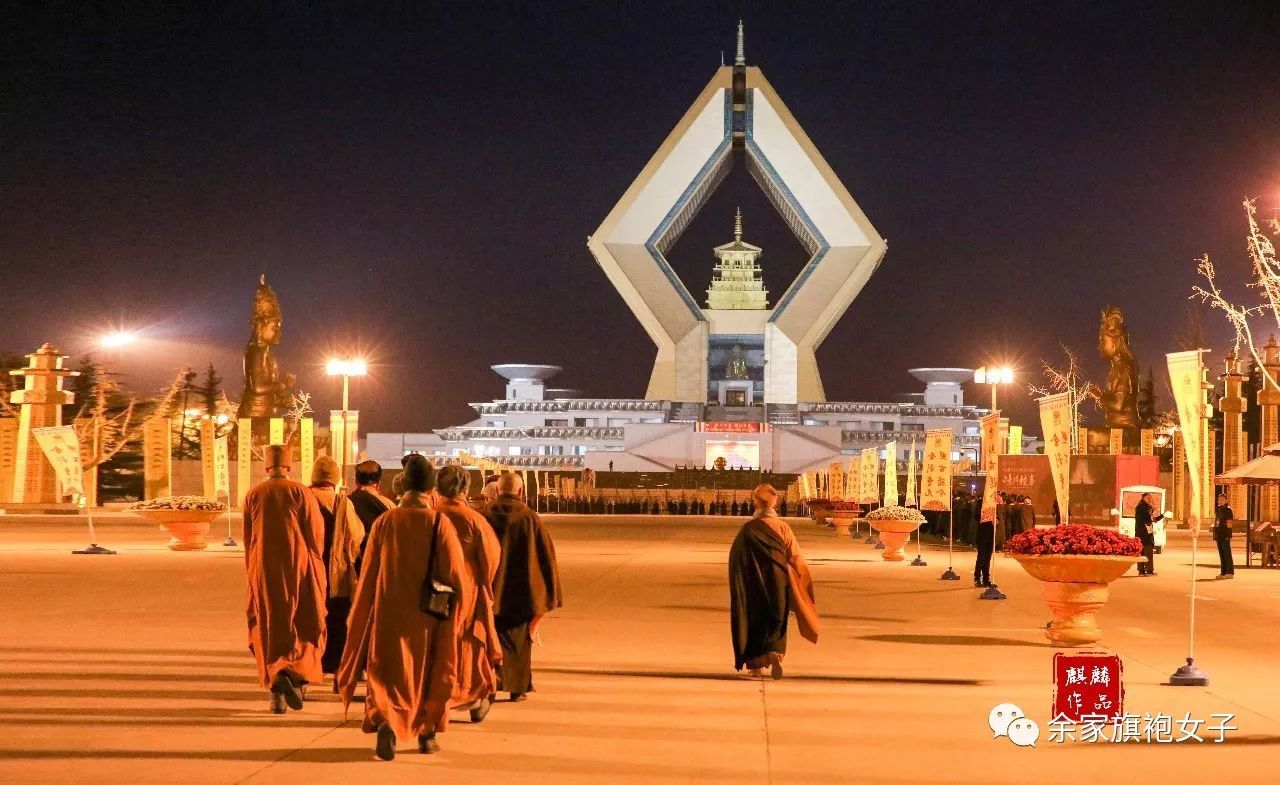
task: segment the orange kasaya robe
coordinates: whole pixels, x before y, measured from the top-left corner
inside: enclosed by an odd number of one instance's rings
[[[323,681],[320,658],[326,642],[325,624],[326,572],[323,560],[324,523],[314,494],[301,484],[285,478],[271,478],[251,489],[244,500],[244,537],[248,595],[247,614],[249,647],[256,658],[261,685],[269,688],[279,672],[286,669],[310,683]]]
[[[446,730],[448,705],[457,679],[458,631],[463,616],[459,610],[475,604],[475,591],[453,523],[425,505],[393,508],[374,521],[363,556],[362,569],[348,622],[348,640],[336,678],[344,705],[349,707],[362,672],[367,683],[363,731],[373,733],[385,721],[400,739]],[[433,523],[437,524],[433,579],[455,588],[453,612],[448,620],[439,620],[420,611],[421,590],[427,575]]]
[[[460,626],[458,644],[458,677],[449,708],[463,707],[494,694],[497,680],[494,664],[502,660],[502,652],[494,620],[494,600],[493,587],[500,559],[500,544],[491,526],[485,518],[462,501],[455,499],[442,499],[437,510],[454,524],[476,591],[469,604],[460,604]]]
[[[789,525],[771,511],[757,516],[742,526],[730,550],[729,566],[731,630],[736,669],[765,667],[775,658],[779,660],[785,655],[789,616],[794,614],[801,636],[813,643],[817,643],[821,625],[817,610],[811,574]]]

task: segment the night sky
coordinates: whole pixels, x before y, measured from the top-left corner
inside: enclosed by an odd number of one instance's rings
[[[643,396],[654,349],[584,244],[731,49],[737,17],[745,17],[748,62],[760,67],[890,246],[884,263],[818,352],[829,399],[878,400],[920,387],[905,371],[916,365],[970,366],[1008,359],[1029,379],[1062,341],[1077,348],[1095,379],[1106,373],[1094,349],[1100,308],[1111,302],[1124,307],[1140,364],[1159,367],[1183,323],[1197,255],[1209,251],[1238,292],[1247,272],[1241,199],[1255,196],[1266,215],[1280,208],[1280,13],[1274,3],[1204,3],[1198,12],[1124,4],[950,3],[708,4],[544,2],[377,12],[357,3],[323,13],[284,3],[278,13],[190,10],[184,2],[127,17],[98,15],[67,2],[48,12],[0,11],[4,108],[0,113],[0,350],[26,353],[46,339],[78,357],[109,324],[143,329],[145,340],[112,361],[133,388],[149,395],[180,366],[218,364],[235,400],[256,275],[265,272],[281,298],[286,323],[279,358],[323,409],[337,405],[337,384],[321,373],[331,350],[366,351],[375,374],[352,387],[363,430],[420,430],[469,420],[468,402],[502,397],[502,381],[487,368],[498,362],[545,362],[565,366],[555,384],[609,397]],[[703,300],[716,244],[730,240],[733,209],[743,207],[747,241],[763,247],[764,276],[776,299],[803,265],[806,254],[739,166],[669,255],[695,297]],[[1013,417],[1038,432],[1030,400],[1019,391]],[[1219,315],[1204,315],[1219,357],[1227,335]]]

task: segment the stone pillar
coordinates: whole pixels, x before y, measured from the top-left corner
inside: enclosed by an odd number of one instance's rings
[[[74,402],[74,395],[62,389],[63,379],[79,373],[63,368],[64,357],[50,343],[45,343],[35,353],[27,355],[28,367],[10,371],[11,375],[23,378],[24,388],[11,393],[10,402],[21,406],[16,439],[12,501],[16,503],[54,503],[59,501],[56,474],[31,432],[33,428],[61,426],[62,422],[62,406]]]
[[[1220,377],[1224,386],[1223,396],[1219,400],[1218,405],[1223,417],[1222,444],[1222,473],[1234,468],[1247,461],[1247,445],[1244,431],[1243,416],[1247,408],[1247,401],[1242,392],[1245,375],[1241,370],[1241,363],[1238,353],[1233,349],[1225,360],[1225,371]],[[1243,519],[1247,514],[1247,488],[1243,485],[1228,486],[1228,501],[1234,513]]]
[[[309,417],[299,419],[299,453],[300,466],[298,480],[305,483],[310,483],[310,474],[315,460],[314,419]]]
[[[206,498],[215,499],[217,489],[215,473],[215,452],[216,431],[214,421],[207,415],[200,420],[199,427],[200,450],[202,474],[202,493]]]
[[[144,496],[146,500],[172,495],[172,445],[173,429],[171,421],[168,417],[157,415],[146,419],[143,424]]]
[[[1175,519],[1181,522],[1187,522],[1188,502],[1187,472],[1186,455],[1182,432],[1179,430],[1174,432],[1173,437],[1172,496],[1172,507]]]
[[[1261,440],[1260,447],[1263,451],[1280,441],[1280,392],[1273,382],[1280,383],[1280,345],[1273,334],[1263,349],[1263,367],[1265,376],[1262,387],[1258,394],[1258,404],[1260,408]],[[1262,521],[1280,521],[1280,489],[1275,486],[1261,486],[1259,495],[1260,501],[1259,514]]]
[[[0,503],[6,503],[11,501],[14,484],[14,474],[17,438],[19,420],[15,418],[0,418]]]
[[[1123,455],[1124,430],[1120,428],[1111,428],[1109,434],[1109,454],[1114,455]]]
[[[285,430],[283,418],[277,417],[272,417],[269,421],[269,445],[279,445],[284,443],[284,438]]]
[[[346,421],[344,430],[343,411],[335,409],[330,411],[330,454],[344,469],[354,464],[355,460],[358,430],[359,412],[355,410],[346,410]]]
[[[1207,423],[1204,432],[1201,478],[1202,486],[1200,498],[1202,505],[1200,513],[1201,526],[1206,528],[1213,525],[1216,502],[1214,472],[1216,446],[1218,435],[1218,431],[1207,429]]]
[[[234,497],[237,501],[236,506],[242,508],[244,498],[252,486],[253,442],[253,420],[249,418],[239,418],[237,424],[237,483]]]
[[[1154,455],[1154,430],[1149,428],[1140,430],[1140,450],[1139,454],[1142,456],[1150,456]]]

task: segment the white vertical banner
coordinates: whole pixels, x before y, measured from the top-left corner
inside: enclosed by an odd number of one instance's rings
[[[228,435],[216,438],[213,447],[213,481],[214,499],[220,491],[227,495],[228,508],[230,505],[230,479],[229,472]]]
[[[952,475],[951,455],[955,433],[949,428],[926,430],[924,463],[921,493],[921,510],[951,511]]]
[[[886,451],[884,467],[884,506],[898,505],[897,443],[895,439],[886,445]]]
[[[919,497],[918,498],[916,443],[914,439],[912,439],[907,468],[906,489],[905,506],[912,507],[918,505]]]
[[[1045,444],[1045,453],[1048,459],[1061,521],[1065,523],[1069,522],[1069,479],[1071,448],[1071,427],[1073,420],[1073,410],[1069,391],[1038,398],[1041,427]]]
[[[996,410],[980,419],[982,447],[982,461],[985,478],[983,496],[979,522],[994,522],[996,518],[996,487],[998,479],[998,457],[1000,449],[1000,411]]]
[[[300,458],[299,477],[309,479],[315,460],[315,448],[314,419],[310,417],[304,417],[299,420],[299,448],[298,453]],[[340,475],[343,479],[342,484],[345,484],[345,472]]]
[[[79,442],[73,425],[65,425],[30,429],[41,449],[53,468],[60,488],[60,495],[70,495],[77,496],[83,494],[83,472]]]
[[[1202,353],[1208,350],[1199,349],[1166,354],[1167,364],[1186,456],[1189,503],[1187,507],[1187,522],[1193,532],[1199,532],[1201,525],[1201,513],[1204,506],[1203,489],[1205,484],[1203,452],[1207,439],[1208,413],[1205,402],[1205,377]]]

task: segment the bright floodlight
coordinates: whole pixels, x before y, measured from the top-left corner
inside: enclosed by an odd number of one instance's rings
[[[134,343],[137,339],[135,334],[123,331],[116,331],[105,335],[100,340],[100,345],[105,348],[119,348]]]
[[[983,384],[987,383],[987,370],[985,367],[981,367],[974,371],[973,378],[974,382],[978,384]]]
[[[341,359],[335,358],[327,361],[326,368],[327,375],[336,376],[363,376],[367,374],[367,363],[362,359]]]
[[[1006,367],[996,371],[998,383],[1008,384],[1012,383],[1014,379],[1014,371],[1010,368]]]

